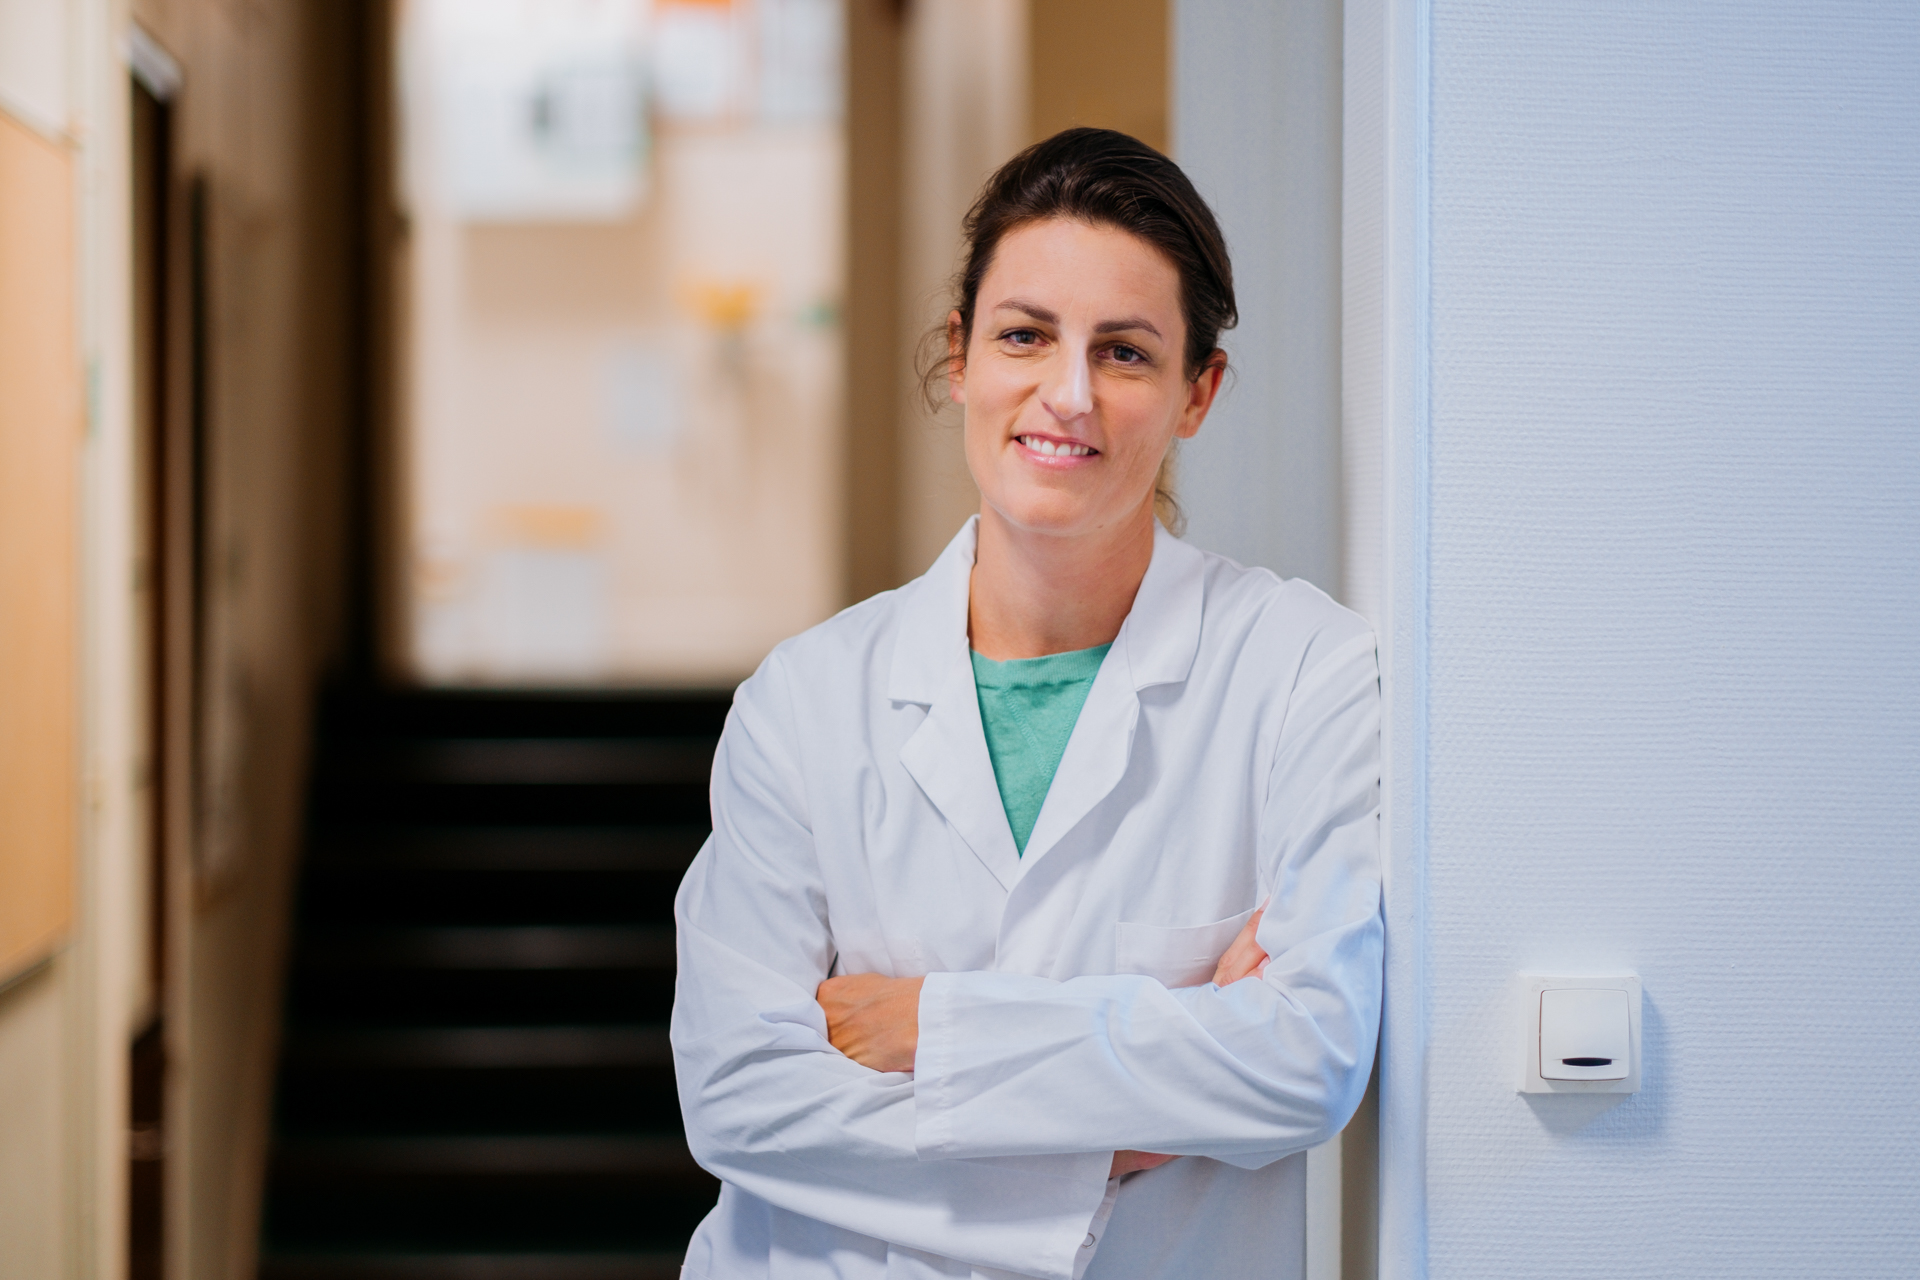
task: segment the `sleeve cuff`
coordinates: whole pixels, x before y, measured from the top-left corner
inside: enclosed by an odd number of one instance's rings
[[[950,1087],[952,1065],[953,1025],[950,974],[930,973],[923,980],[919,1002],[917,1044],[914,1069],[915,1081],[915,1145],[921,1160],[951,1158],[952,1133]]]
[[[1089,1224],[1087,1232],[1077,1252],[1072,1274],[1073,1280],[1080,1280],[1093,1258],[1100,1242],[1104,1237],[1112,1214],[1120,1184],[1120,1178],[1108,1178],[1105,1194]]]

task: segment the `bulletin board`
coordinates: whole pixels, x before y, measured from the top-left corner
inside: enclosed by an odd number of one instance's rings
[[[69,151],[0,113],[0,984],[57,948],[70,924],[77,829],[77,498],[83,411],[82,379],[76,350],[73,167]]]

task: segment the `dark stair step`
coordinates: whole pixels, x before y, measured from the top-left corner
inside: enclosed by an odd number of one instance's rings
[[[682,1250],[651,1253],[586,1254],[582,1253],[406,1254],[344,1254],[270,1255],[262,1261],[261,1280],[680,1280]]]
[[[284,1069],[488,1070],[554,1068],[652,1068],[671,1065],[671,1050],[665,1026],[490,1026],[423,1029],[343,1029],[293,1032],[283,1050]]]
[[[732,689],[634,692],[601,691],[354,690],[341,688],[324,700],[320,729],[322,739],[437,737],[630,737],[642,735],[712,737],[719,735],[731,705]]]
[[[271,1162],[275,1178],[289,1185],[298,1183],[447,1181],[457,1179],[522,1181],[584,1178],[650,1181],[665,1178],[705,1178],[681,1137],[650,1134],[534,1135],[477,1135],[305,1137],[278,1142]]]
[[[673,899],[685,871],[707,835],[704,824],[654,829],[428,829],[399,833],[379,828],[334,832],[312,854],[304,875],[299,911],[305,928],[350,924],[667,923],[670,919]]]
[[[313,806],[322,824],[424,824],[447,823],[581,826],[698,824],[708,817],[707,787],[716,740],[709,738],[663,739],[498,739],[433,739],[398,743],[341,742],[324,755],[313,780]]]
[[[267,1213],[267,1236],[276,1252],[349,1247],[355,1251],[458,1252],[553,1250],[644,1250],[679,1247],[716,1200],[719,1183],[699,1169],[678,1136],[594,1135],[281,1138],[269,1166],[274,1191]]]
[[[299,916],[306,926],[317,929],[361,925],[481,926],[665,924],[671,922],[673,902],[683,871],[645,872],[587,870],[585,871],[316,871],[308,875],[300,895]]]
[[[315,805],[324,805],[321,829],[334,824],[366,825],[371,824],[415,825],[488,823],[508,827],[585,826],[686,826],[709,821],[709,802],[705,785],[554,784],[539,786],[421,786],[376,781],[335,788],[323,780],[315,780]]]
[[[279,1132],[288,1135],[378,1131],[415,1134],[500,1131],[579,1132],[606,1129],[679,1133],[680,1119],[665,1026],[564,1026],[295,1030],[283,1050],[277,1117]]]
[[[706,786],[717,739],[711,738],[585,738],[472,737],[369,742],[334,758],[320,777],[336,785],[373,780],[421,786],[551,786],[555,785]]]
[[[303,971],[428,970],[509,971],[544,970],[672,970],[675,961],[673,928],[669,925],[609,926],[569,925],[530,926],[392,927],[313,929],[305,933],[296,952],[296,968]]]
[[[584,1022],[665,1023],[671,1011],[674,957],[671,925],[318,929],[304,931],[297,946],[290,990],[290,1014],[300,1022],[390,1025],[412,1021],[423,1025],[520,1024],[549,1025]]]
[[[674,978],[671,969],[434,970],[326,969],[293,973],[289,993],[288,1016],[300,1025],[351,1026],[364,1025],[445,1027],[482,1024],[561,1025],[588,1022],[667,1022],[671,1011]]]
[[[406,827],[330,827],[315,840],[306,865],[308,875],[412,871],[603,871],[681,874],[709,834],[705,821],[677,826],[514,828],[448,826]]]

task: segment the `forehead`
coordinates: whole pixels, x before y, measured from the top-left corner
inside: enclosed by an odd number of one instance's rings
[[[1173,332],[1166,325],[1179,323],[1181,317],[1180,282],[1177,267],[1158,247],[1126,230],[1072,219],[1054,218],[1022,225],[1003,235],[981,285],[977,307],[990,310],[1011,299],[1041,304],[1067,318],[1084,313],[1095,322],[1116,315],[1137,314],[1154,321],[1164,334]]]

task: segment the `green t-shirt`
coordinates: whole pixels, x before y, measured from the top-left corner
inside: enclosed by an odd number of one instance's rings
[[[986,741],[999,790],[1018,851],[1023,854],[1082,707],[1110,645],[1001,663],[972,652],[973,670]]]

